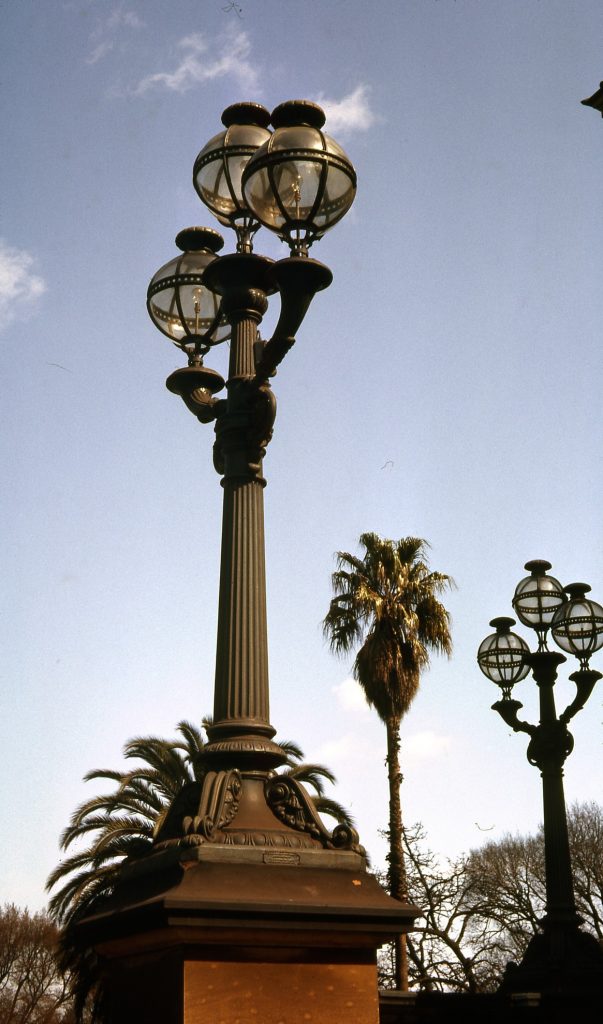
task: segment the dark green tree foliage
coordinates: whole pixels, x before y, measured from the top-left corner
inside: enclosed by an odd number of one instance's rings
[[[102,998],[97,989],[98,967],[94,953],[80,950],[74,940],[74,927],[81,918],[102,908],[103,903],[112,892],[124,861],[141,859],[152,853],[154,837],[162,825],[172,801],[186,784],[201,780],[206,769],[202,757],[205,740],[202,730],[187,720],[177,726],[177,737],[172,740],[156,736],[136,737],[125,744],[124,755],[134,765],[126,770],[96,769],[86,775],[84,780],[110,782],[113,789],[102,795],[93,797],[77,808],[61,838],[61,848],[69,853],[48,877],[47,888],[55,891],[49,902],[50,915],[62,928],[62,968],[73,976],[76,1013],[82,1015],[87,1005],[94,1021],[103,1019]],[[339,803],[325,795],[325,783],[335,783],[334,775],[325,766],[303,763],[303,751],[293,742],[284,741],[280,743],[288,758],[283,774],[292,776],[311,790],[317,811],[353,825],[351,817]]]
[[[407,902],[408,894],[403,843],[403,826],[400,793],[402,777],[400,765],[400,724],[418,692],[421,674],[427,668],[432,652],[451,654],[450,616],[437,597],[454,584],[449,576],[430,570],[426,558],[427,542],[410,536],[396,541],[384,539],[373,533],[365,533],[360,536],[361,556],[341,551],[337,553],[337,568],[331,577],[334,595],[322,626],[334,652],[343,655],[356,650],[353,673],[363,690],[367,701],[377,712],[386,727],[389,792],[389,891],[394,898]],[[408,989],[408,968],[405,942],[401,936],[395,957],[397,988]]]
[[[58,929],[48,916],[40,913],[31,915],[27,910],[21,910],[11,904],[6,904],[0,910],[0,1024],[71,1024],[73,1019],[69,976],[64,975],[59,966],[58,943]]]

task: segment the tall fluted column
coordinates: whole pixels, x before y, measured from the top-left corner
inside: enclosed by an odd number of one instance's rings
[[[214,719],[216,723],[223,721],[237,722],[237,730],[244,724],[256,727],[269,725],[268,667],[265,578],[263,506],[262,484],[258,481],[239,481],[226,479],[224,483],[221,572],[217,645]]]
[[[223,476],[224,495],[213,725],[209,728],[208,754],[228,756],[229,764],[252,762],[259,767],[284,761],[281,749],[270,740],[275,731],[269,722],[269,689],[266,598],[262,461],[275,417],[275,401],[269,386],[255,381],[255,354],[259,324],[267,306],[267,294],[275,290],[272,280],[272,262],[261,257],[239,254],[218,259],[211,267],[210,286],[222,295],[223,309],[232,327],[227,399],[219,408],[216,423],[215,466]]]

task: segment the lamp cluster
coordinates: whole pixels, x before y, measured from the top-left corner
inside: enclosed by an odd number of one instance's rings
[[[551,634],[553,640],[561,650],[576,657],[579,661],[581,669],[587,669],[590,657],[603,646],[603,606],[585,597],[591,588],[585,583],[575,583],[564,586],[554,577],[547,574],[552,564],[543,560],[534,560],[524,564],[530,575],[521,580],[516,588],[512,603],[516,615],[523,624],[535,630],[538,637],[538,651],[548,651],[547,634]],[[527,675],[530,667],[525,657],[531,653],[528,645],[522,637],[510,630],[516,620],[506,617],[497,617],[489,623],[497,631],[484,639],[479,648],[477,658],[479,666],[483,673],[506,692]]]
[[[260,104],[247,102],[230,105],[221,116],[224,130],[214,136],[200,151],[194,163],[193,184],[200,198],[223,225],[235,229],[238,253],[252,253],[254,234],[263,224],[289,245],[292,257],[308,258],[309,247],[342,218],[352,204],[356,190],[356,176],[353,165],[341,147],[323,131],[326,116],[319,106],[307,101],[288,101],[277,106],[272,114]],[[218,232],[205,228],[188,228],[176,235],[176,244],[182,253],[161,267],[151,280],[147,295],[147,308],[156,327],[189,355],[189,364],[199,364],[210,347],[228,339],[231,329],[223,314],[219,296],[206,286],[204,273],[224,244]]]
[[[532,653],[524,639],[512,631],[515,620],[504,616],[490,621],[496,631],[481,642],[476,659],[482,672],[502,689],[502,697],[491,706],[510,729],[530,736],[526,753],[529,763],[540,770],[543,792],[543,821],[546,894],[546,914],[539,922],[540,930],[531,938],[520,964],[508,963],[500,991],[520,992],[603,991],[603,953],[596,939],[579,928],[582,921],[576,907],[563,782],[563,767],[575,744],[567,724],[583,709],[602,673],[589,667],[590,657],[603,646],[603,607],[587,597],[590,587],[582,582],[564,586],[548,572],[552,564],[543,560],[533,560],[524,565],[529,574],[517,584],[512,603],[518,619],[538,634],[538,650]],[[539,696],[539,723],[525,721],[518,716],[523,704],[512,696],[513,685],[532,672]],[[579,667],[569,675],[577,690],[574,699],[558,715],[554,693],[557,671],[569,653],[578,659]],[[560,651],[549,650],[547,640],[549,633]]]

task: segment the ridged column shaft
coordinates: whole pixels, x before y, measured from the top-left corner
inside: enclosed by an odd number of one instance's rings
[[[216,466],[223,475],[224,494],[213,724],[208,731],[210,741],[206,753],[227,759],[229,764],[241,762],[265,768],[285,760],[281,750],[271,739],[275,732],[269,721],[269,690],[266,593],[262,459],[271,434],[275,405],[270,388],[255,379],[254,347],[258,338],[258,325],[267,306],[265,282],[271,267],[270,262],[254,256],[231,256],[215,262],[214,285],[222,296],[222,305],[232,327],[227,398],[216,422]]]
[[[264,536],[263,486],[259,480],[241,481],[225,479],[224,490],[220,585],[214,705],[214,723],[235,719],[239,728],[244,724],[268,726],[269,722],[269,693]]]

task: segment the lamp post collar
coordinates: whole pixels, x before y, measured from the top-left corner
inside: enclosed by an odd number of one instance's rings
[[[553,685],[556,679],[557,671],[561,664],[567,661],[566,656],[557,651],[541,650],[534,652],[529,652],[524,655],[524,661],[530,667],[535,680],[538,685]]]

